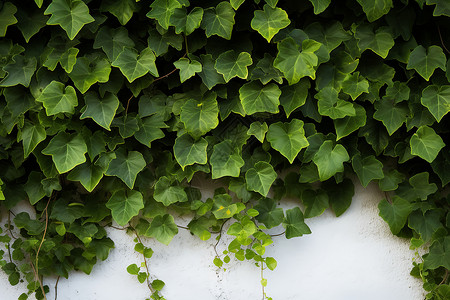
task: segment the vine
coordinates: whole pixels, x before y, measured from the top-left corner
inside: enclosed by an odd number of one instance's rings
[[[163,299],[164,282],[151,275],[148,262],[154,251],[143,244],[143,236],[168,245],[180,229],[186,229],[203,241],[217,234],[214,263],[220,268],[232,258],[252,261],[261,269],[262,299],[269,299],[265,294],[264,270],[276,268],[276,259],[265,256],[265,248],[273,242],[273,237],[282,235],[289,239],[312,233],[304,221],[330,209],[339,217],[350,206],[354,192],[353,178],[357,177],[364,188],[374,181],[387,196],[379,204],[379,213],[394,235],[410,239],[411,249],[421,253],[410,274],[422,279],[427,299],[449,299],[450,239],[449,152],[450,70],[449,50],[450,8],[447,0],[212,0],[44,0],[26,1],[9,0],[0,2],[0,210],[9,217],[0,233],[0,265],[12,285],[26,280],[28,290],[18,298],[23,300],[33,293],[37,299],[45,299],[49,289],[44,280],[50,276],[67,278],[74,269],[89,274],[96,263],[105,260],[114,246],[104,227],[124,228],[136,237],[135,250],[143,255],[142,264],[131,264],[126,271],[148,285],[151,299]],[[194,179],[218,183],[222,186],[209,199],[191,183]],[[299,206],[285,210],[277,205],[286,198],[298,198]],[[224,233],[233,238],[222,253],[216,248]],[[187,226],[176,225],[174,216],[192,216]],[[24,200],[32,207],[32,214],[19,210]],[[268,230],[282,225],[285,231],[271,236]]]

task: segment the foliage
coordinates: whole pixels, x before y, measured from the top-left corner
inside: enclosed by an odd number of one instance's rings
[[[265,256],[265,248],[274,241],[267,228],[285,228],[283,234],[288,239],[312,233],[304,220],[322,214],[328,207],[339,217],[350,205],[354,190],[352,178],[365,186],[375,182],[386,195],[379,205],[380,214],[395,235],[411,239],[411,248],[430,249],[414,266],[411,274],[423,280],[428,299],[448,299],[450,240],[449,152],[450,70],[450,9],[447,0],[297,0],[190,0],[45,0],[25,1],[9,0],[0,4],[0,207],[8,216],[5,229],[0,232],[0,239],[9,255],[0,250],[0,265],[12,285],[26,279],[28,290],[20,299],[34,293],[38,299],[44,299],[49,287],[42,285],[44,275],[68,276],[73,269],[89,274],[97,261],[106,259],[114,244],[104,228],[117,223],[136,235],[136,251],[143,255],[142,265],[130,265],[127,271],[149,286],[152,299],[163,299],[164,283],[148,272],[147,260],[154,252],[142,243],[141,237],[149,237],[168,245],[182,227],[176,224],[178,213],[193,215],[186,228],[203,241],[226,233],[234,238],[223,253],[217,253],[214,263],[220,267],[232,259],[254,261],[262,270],[276,268],[276,259]],[[191,184],[194,176],[206,180],[219,180],[223,186],[208,200]],[[298,199],[299,206],[285,211],[278,204],[286,197]],[[36,215],[18,211],[15,206],[22,200],[28,201]],[[267,281],[262,275],[263,297]]]

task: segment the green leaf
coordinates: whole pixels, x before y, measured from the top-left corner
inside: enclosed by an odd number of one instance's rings
[[[83,1],[79,0],[52,0],[51,4],[47,8],[44,13],[46,15],[51,14],[50,18],[47,22],[48,25],[60,25],[66,32],[71,41],[72,41],[84,25],[96,21],[89,13],[89,8]]]
[[[430,247],[430,251],[424,258],[424,263],[423,268],[426,269],[432,269],[430,270],[436,269],[442,266],[448,270],[450,267],[450,237],[446,236],[443,240],[439,241],[435,241]]]
[[[392,233],[397,235],[405,225],[408,218],[413,208],[411,204],[406,200],[397,196],[394,196],[390,204],[385,198],[378,204],[379,214],[388,224]]]
[[[444,227],[440,221],[440,215],[441,215],[439,211],[435,209],[432,210],[429,210],[424,213],[423,214],[421,210],[417,210],[411,213],[408,220],[408,226],[413,229],[418,233],[419,233],[421,238],[424,242],[428,242],[436,231]]]
[[[277,174],[269,163],[262,161],[260,161],[255,164],[253,168],[251,168],[246,172],[245,177],[248,190],[257,192],[264,196],[268,196],[267,195],[271,186],[277,177]]]
[[[74,181],[79,181],[88,192],[92,192],[101,180],[106,169],[94,164],[89,162],[86,162],[77,166],[68,174],[67,179]]]
[[[264,86],[258,81],[252,81],[245,84],[239,89],[239,97],[246,114],[250,115],[259,112],[263,112],[278,113],[279,111],[278,107],[280,103],[279,100],[281,92],[277,85],[272,83]]]
[[[245,0],[230,0],[230,3],[233,8],[233,9],[238,10],[238,8],[241,7],[239,6],[243,4]]]
[[[34,171],[32,171],[29,175],[26,184],[24,185],[24,189],[28,196],[29,201],[31,205],[35,205],[39,200],[46,196],[46,194],[43,188],[41,181],[45,178],[44,175],[38,172]]]
[[[355,193],[354,185],[351,179],[345,178],[341,183],[337,184],[332,181],[327,181],[323,189],[327,192],[329,199],[329,203],[333,211],[337,217],[341,216],[350,206],[352,202],[352,199]]]
[[[209,143],[203,138],[195,140],[188,134],[184,134],[176,138],[173,148],[175,157],[177,161],[183,170],[188,165],[192,165],[196,163],[201,164],[206,164],[207,160],[207,154],[206,149]]]
[[[375,53],[383,58],[386,58],[390,50],[394,45],[394,40],[389,30],[385,27],[381,27],[374,31],[373,29],[373,25],[369,24],[360,25],[356,28],[355,37],[358,41],[357,45],[361,52],[361,53],[368,49],[372,50]],[[384,0],[374,0],[377,1],[386,1]],[[371,0],[364,0],[367,1],[373,1]],[[357,1],[363,1],[359,0]]]
[[[264,224],[268,229],[275,227],[279,225],[283,222],[284,217],[284,213],[282,208],[277,208],[276,201],[268,198],[261,198],[258,203],[258,204],[253,207],[260,213],[254,218],[260,222]]]
[[[316,14],[316,15],[321,13],[330,5],[331,1],[332,0],[309,0],[312,4],[314,7],[314,14]]]
[[[191,60],[187,58],[180,58],[178,61],[174,62],[174,66],[178,69],[180,70],[180,79],[181,83],[182,83],[190,78],[196,74],[202,71],[202,67],[201,63],[196,60]]]
[[[441,181],[443,187],[450,183],[450,172],[447,171],[450,170],[450,155],[449,151],[445,152],[444,151],[439,154],[435,160],[433,161],[431,165],[433,169],[434,173],[436,173],[439,177]]]
[[[201,7],[194,7],[187,15],[186,8],[176,8],[170,17],[170,21],[171,25],[175,26],[175,30],[176,34],[185,33],[186,36],[190,35],[195,29],[199,28],[202,20],[204,11]]]
[[[237,211],[237,204],[233,203],[232,202],[232,198],[230,195],[226,194],[218,194],[220,195],[215,195],[213,199],[214,201],[213,213],[217,220],[218,219],[227,219],[232,217]]]
[[[174,221],[173,215],[166,214],[163,216],[159,215],[154,218],[151,223],[145,234],[147,236],[156,238],[158,241],[166,245],[168,245],[176,234],[178,233],[178,228]]]
[[[118,127],[119,129],[120,136],[125,139],[126,138],[133,136],[139,129],[139,124],[138,119],[135,114],[131,114],[129,115],[125,115],[118,117],[114,118],[111,125],[113,127]]]
[[[139,11],[135,0],[106,0],[101,2],[100,10],[103,12],[108,12],[115,16],[122,25],[126,25],[132,17],[134,12]],[[122,28],[124,27],[119,27]]]
[[[355,110],[355,116],[349,116],[342,118],[338,119],[334,119],[333,121],[337,135],[336,140],[338,140],[348,135],[362,127],[366,124],[366,112],[363,107],[355,103],[353,106]]]
[[[436,192],[437,188],[436,184],[432,183],[430,185],[429,180],[429,173],[427,172],[423,172],[415,175],[410,178],[409,181],[410,184],[413,188],[413,193],[415,197],[420,199],[422,200],[426,200],[428,196]]]
[[[373,116],[373,118],[377,120],[382,121],[388,132],[390,136],[401,127],[403,123],[405,123],[410,112],[410,111],[406,103],[400,103],[396,104],[393,100],[383,98],[383,99],[376,102],[375,105],[376,110]]]
[[[262,84],[266,84],[273,80],[281,85],[283,81],[283,74],[277,69],[273,65],[274,58],[269,54],[265,53],[263,58],[258,61],[256,65],[251,72],[250,80],[256,80],[256,79],[260,80]]]
[[[301,198],[303,203],[306,207],[305,212],[305,218],[310,218],[318,216],[322,214],[329,206],[329,201],[328,194],[322,188],[316,191],[310,189],[303,191]]]
[[[188,201],[187,195],[182,186],[172,186],[170,180],[165,176],[161,176],[156,183],[153,197],[155,200],[164,204],[164,206],[168,206],[174,203],[180,202],[184,202]]]
[[[7,28],[11,25],[15,24],[18,22],[14,15],[17,13],[17,7],[11,3],[9,2],[4,2],[0,11],[0,37],[4,37],[6,34]]]
[[[450,111],[450,85],[445,85],[439,86],[435,85],[431,85],[427,87],[422,91],[421,103],[426,107],[427,107],[430,112],[439,123],[445,115]]]
[[[268,42],[282,29],[286,27],[291,23],[287,14],[282,8],[272,7],[266,4],[263,8],[263,10],[254,10],[254,16],[251,22],[251,28],[259,32]]]
[[[150,28],[148,32],[149,35],[147,40],[149,48],[152,49],[157,57],[162,55],[168,52],[170,46],[178,50],[181,50],[183,45],[183,39],[181,35],[177,35],[171,30],[161,33],[156,29]]]
[[[292,119],[291,123],[285,123],[279,122],[271,124],[268,131],[267,135],[267,139],[275,150],[279,151],[282,155],[286,157],[291,164],[301,150],[309,145],[309,144],[305,136],[305,132],[303,128],[304,122],[300,120],[296,119]]]
[[[365,156],[363,159],[360,154],[356,154],[352,159],[352,165],[361,183],[365,187],[367,187],[371,180],[380,179],[384,178],[383,168],[383,164],[377,159],[373,155]]]
[[[85,153],[87,152],[87,148],[83,138],[80,134],[69,134],[64,132],[60,132],[51,139],[46,148],[42,150],[42,154],[51,155],[54,163],[59,173],[61,174],[71,170],[76,166],[86,161]]]
[[[294,208],[286,210],[286,217],[283,222],[283,226],[286,230],[286,238],[289,239],[295,237],[299,237],[305,234],[310,234],[311,232],[310,228],[305,224],[303,214],[298,206]]]
[[[355,116],[356,112],[353,104],[344,100],[339,99],[339,95],[337,90],[332,87],[327,87],[322,89],[314,96],[318,101],[318,109],[320,114],[324,116],[328,116],[333,119],[343,118],[347,116]]]
[[[329,53],[335,49],[344,41],[350,40],[351,36],[348,32],[344,30],[343,26],[340,22],[334,21],[336,22],[326,24],[322,24],[318,22],[315,22],[307,26],[305,29],[306,34],[308,35],[310,39],[317,41],[323,44]],[[343,54],[337,54],[338,56]],[[322,1],[324,0],[317,0]]]
[[[449,17],[450,17],[450,6],[448,2],[447,1],[439,0],[426,0],[426,4],[428,5],[432,5],[436,4],[436,6],[433,12],[433,16],[438,16],[443,15]]]
[[[354,100],[359,97],[362,93],[369,93],[369,83],[364,77],[360,76],[360,72],[354,72],[354,73],[346,78],[342,83],[342,91],[347,94],[350,95],[353,100]]]
[[[217,96],[216,93],[209,93],[204,95],[202,99],[198,100],[191,99],[187,100],[181,108],[180,120],[183,122],[188,133],[195,138],[197,138],[205,134],[216,127],[219,123],[218,116],[219,110],[216,99]]]
[[[211,54],[206,54],[208,55],[201,54],[200,57],[201,62],[202,66],[202,70],[199,74],[199,75],[203,82],[210,91],[215,85],[225,83],[224,79],[222,74],[219,74],[216,70],[214,66],[215,65],[215,61],[213,59]]]
[[[125,150],[120,149],[115,151],[116,158],[111,161],[107,170],[105,174],[109,176],[116,176],[119,178],[131,189],[134,187],[135,180],[138,173],[142,171],[145,167],[146,163],[141,153],[136,151],[130,151],[126,154]]]
[[[333,148],[333,141],[327,140],[322,144],[317,152],[313,158],[313,162],[317,165],[320,179],[321,181],[325,181],[337,173],[344,171],[344,165],[342,164],[350,159],[346,150],[342,145],[338,144]]]
[[[290,114],[303,105],[304,105],[308,96],[308,91],[311,86],[310,82],[307,78],[303,78],[297,83],[293,85],[283,86],[281,89],[280,103],[283,107],[287,118],[289,118]]]
[[[113,219],[121,226],[125,226],[134,216],[138,215],[139,211],[144,208],[143,197],[141,193],[133,190],[129,191],[119,190],[114,192],[106,204],[106,207],[110,209],[112,214]]]
[[[23,141],[24,158],[27,158],[31,152],[35,149],[36,146],[46,138],[46,132],[44,127],[39,124],[34,124],[30,122],[25,122],[24,126],[18,135],[18,141]]]
[[[244,161],[241,156],[238,148],[234,146],[232,140],[226,140],[214,145],[212,154],[210,159],[210,163],[212,168],[212,178],[215,179],[226,176],[237,177],[239,176],[241,167],[244,165]]]
[[[421,126],[413,135],[410,140],[411,154],[416,155],[422,158],[430,163],[435,159],[439,152],[445,145],[441,137],[435,133],[433,129],[427,126]]]
[[[154,76],[159,76],[155,63],[156,57],[152,50],[150,48],[146,48],[140,53],[136,50],[129,47],[125,47],[121,53],[119,54],[114,62],[112,62],[112,66],[118,67],[122,73],[127,79],[131,83],[136,79],[145,75],[150,72]]]
[[[274,61],[274,66],[280,70],[291,85],[299,82],[302,77],[308,76],[312,79],[315,79],[315,68],[318,64],[318,58],[315,52],[320,48],[322,44],[313,40],[307,39],[302,42],[301,47],[290,36],[277,44],[278,53]]]
[[[37,10],[32,12],[33,13],[28,13],[22,10],[19,10],[19,14],[17,16],[19,22],[18,22],[17,26],[20,30],[26,42],[28,43],[30,39],[42,29],[46,24],[48,17],[43,15],[41,11]]]
[[[3,71],[7,72],[7,74],[0,82],[0,87],[7,87],[14,86],[20,84],[26,87],[30,86],[31,79],[36,69],[37,61],[35,57],[27,58],[21,55],[17,55],[12,58],[14,62],[7,65],[3,67]]]
[[[165,137],[165,133],[160,129],[169,127],[163,122],[163,117],[158,114],[157,114],[141,119],[139,123],[139,129],[135,134],[134,132],[134,137],[140,142],[148,147],[151,147],[151,142],[158,139]]]
[[[86,107],[84,111],[80,117],[80,119],[90,118],[94,120],[97,124],[106,129],[110,131],[110,126],[119,105],[119,100],[114,94],[108,93],[102,98],[100,99],[98,95],[94,92],[90,92],[85,95],[84,100],[85,98]]]
[[[152,8],[150,12],[148,12],[146,16],[149,18],[156,19],[161,27],[167,30],[170,23],[170,19],[176,8],[181,8],[182,4],[177,0],[154,0],[150,6]]]
[[[109,75],[111,71],[111,67],[109,62],[105,59],[97,57],[93,57],[89,58],[85,57],[81,57],[76,60],[75,66],[74,64],[72,71],[69,74],[69,76],[72,80],[79,91],[84,94],[92,85],[98,82],[104,83],[109,80]]]
[[[434,45],[431,46],[426,49],[421,45],[419,45],[412,51],[409,57],[407,67],[408,70],[413,69],[417,71],[424,79],[428,81],[433,74],[435,69],[439,68],[446,72],[446,57],[441,47]]]
[[[379,182],[379,186],[382,191],[393,191],[397,189],[399,184],[404,181],[405,177],[405,175],[401,173],[394,169],[384,174],[384,176]]]
[[[101,48],[106,54],[108,58],[111,62],[115,61],[118,55],[122,52],[125,47],[134,47],[135,44],[133,40],[129,38],[127,29],[124,27],[120,27],[116,29],[112,29],[108,27],[105,26],[101,27],[96,36],[93,47],[95,49]]]
[[[47,85],[40,96],[35,101],[42,102],[44,107],[45,107],[47,116],[51,116],[60,113],[68,113],[73,114],[78,103],[75,89],[71,86],[66,86],[62,83],[57,81],[53,81]]]
[[[264,140],[267,132],[268,131],[268,127],[266,122],[262,123],[258,122],[260,121],[254,121],[250,126],[250,127],[247,132],[248,135],[252,135],[256,137],[262,144]]]
[[[242,52],[238,55],[234,50],[230,50],[223,53],[217,58],[214,66],[218,73],[222,74],[224,78],[225,82],[227,82],[234,77],[238,77],[242,79],[246,79],[248,75],[248,71],[247,67],[251,65],[253,62],[250,54],[246,52]]]
[[[372,22],[380,18],[389,12],[392,7],[393,9],[393,4],[392,0],[357,0],[358,3],[362,6],[363,10],[365,13],[369,22]]]
[[[235,16],[235,12],[233,8],[229,2],[222,1],[214,8],[209,8],[204,11],[203,19],[201,26],[205,31],[206,35],[208,38],[213,35],[217,35],[226,39],[230,41],[233,27],[235,23],[234,16]]]

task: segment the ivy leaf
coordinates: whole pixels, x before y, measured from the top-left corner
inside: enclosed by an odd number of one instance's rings
[[[115,16],[122,25],[126,25],[132,17],[134,12],[139,11],[135,0],[106,0],[101,2],[100,10],[103,12],[108,12]],[[119,27],[122,28],[124,27]]]
[[[332,0],[309,0],[312,4],[314,8],[314,14],[318,15],[319,14],[321,13],[330,5],[331,1]]]
[[[309,145],[308,141],[305,136],[305,132],[303,128],[304,122],[298,119],[294,119],[289,123],[285,123],[279,122],[271,124],[268,129],[267,138],[273,148],[281,153],[292,164],[294,160],[298,154],[301,150]]]
[[[128,36],[128,32],[125,27],[120,27],[116,29],[112,29],[103,25],[99,30],[96,36],[93,47],[95,49],[101,48],[106,54],[108,58],[111,62],[115,61],[118,55],[122,52],[125,47],[134,47],[135,44],[133,40]]]
[[[403,103],[396,104],[393,100],[383,99],[376,102],[375,105],[376,110],[373,116],[373,118],[377,120],[382,121],[388,132],[390,136],[401,127],[403,123],[405,123],[410,112],[407,104]]]
[[[84,140],[81,135],[77,134],[69,134],[64,132],[60,132],[51,139],[46,148],[42,150],[42,154],[51,155],[54,163],[59,174],[61,174],[71,170],[76,166],[86,161],[85,153],[87,152],[87,148]]]
[[[36,69],[37,61],[35,57],[30,58],[26,58],[20,55],[16,55],[11,59],[15,62],[7,65],[3,69],[7,74],[0,82],[0,87],[7,87],[14,86],[20,84],[26,87],[30,86],[31,79]]]
[[[337,173],[343,171],[344,169],[343,163],[349,160],[348,154],[346,150],[342,145],[338,144],[333,148],[333,141],[327,140],[322,144],[317,152],[313,158],[313,162],[317,165],[320,179],[321,181],[325,181]]]
[[[299,82],[302,77],[308,76],[312,79],[315,79],[315,68],[318,64],[318,58],[315,52],[320,48],[322,44],[313,40],[307,39],[303,41],[301,47],[290,36],[277,44],[278,53],[274,61],[274,66],[280,70],[291,85]]]
[[[258,222],[262,223],[269,229],[275,227],[279,225],[283,222],[284,217],[284,213],[282,208],[277,208],[276,201],[268,198],[261,198],[258,203],[258,204],[253,207],[260,213],[255,217]]]
[[[96,21],[89,13],[89,8],[83,1],[79,0],[53,0],[47,8],[44,13],[44,15],[52,14],[50,18],[47,22],[48,25],[60,25],[66,32],[71,41],[73,40],[77,34],[81,29],[84,25]]]
[[[232,141],[226,140],[214,145],[212,154],[210,159],[210,163],[212,167],[212,178],[215,179],[226,176],[237,177],[239,176],[241,167],[244,166],[244,161],[239,153],[239,149],[233,145]]]
[[[318,22],[315,22],[309,25],[304,29],[310,39],[317,41],[323,44],[329,53],[338,47],[342,42],[350,39],[351,35],[345,31],[341,23],[336,21],[330,24],[322,24]],[[318,1],[324,1],[320,0]]]
[[[218,219],[227,219],[232,217],[237,211],[237,204],[233,203],[232,202],[232,198],[230,195],[226,194],[218,194],[220,195],[215,195],[213,199],[214,201],[213,213],[217,220]]]
[[[99,166],[89,162],[86,162],[77,166],[68,174],[67,179],[73,181],[79,181],[88,192],[92,192],[98,184],[102,178],[105,170]]]
[[[18,22],[14,15],[17,13],[17,7],[11,3],[9,2],[5,2],[2,6],[1,10],[0,11],[0,37],[4,37],[6,34],[7,28],[11,25],[15,24]]]
[[[213,35],[217,35],[226,39],[230,41],[233,27],[235,23],[234,16],[235,16],[235,12],[233,8],[229,2],[222,1],[214,8],[209,8],[204,11],[203,19],[201,26],[205,31],[206,35],[208,38]]]
[[[427,5],[431,5],[436,4],[435,8],[433,12],[433,16],[438,16],[442,15],[450,17],[450,6],[448,2],[440,0],[426,0],[426,3]]]
[[[278,107],[280,103],[279,100],[281,92],[277,85],[272,83],[264,86],[258,81],[252,81],[245,84],[239,89],[239,97],[246,114],[250,115],[259,112],[263,112],[278,113],[279,111]]]
[[[39,200],[46,196],[46,194],[43,188],[41,181],[45,178],[43,174],[35,171],[32,171],[29,175],[26,184],[24,185],[24,189],[28,196],[29,201],[31,205],[35,205]],[[1,180],[0,183],[2,183]],[[3,193],[0,194],[3,195]]]
[[[111,71],[111,67],[109,62],[105,59],[97,57],[78,57],[74,66],[72,70],[68,75],[72,80],[79,91],[84,94],[91,86],[97,82],[106,83],[109,79],[109,75]]]
[[[350,95],[353,100],[354,100],[359,97],[362,93],[369,93],[369,83],[362,75],[361,77],[359,72],[354,72],[354,73],[346,78],[342,83],[342,91],[347,94]]]
[[[152,50],[150,48],[146,48],[140,53],[136,50],[129,47],[125,47],[121,53],[119,54],[114,62],[112,62],[112,66],[118,67],[122,73],[127,79],[131,83],[136,79],[145,75],[150,72],[154,76],[159,76],[155,63],[156,57]]]
[[[234,10],[238,10],[238,8],[241,7],[239,6],[243,4],[245,0],[230,0],[230,3]]]
[[[270,44],[271,39],[282,29],[286,27],[291,23],[287,14],[282,8],[272,7],[266,4],[263,8],[263,10],[254,10],[254,16],[251,22],[251,28],[259,32]]]
[[[339,99],[338,95],[338,91],[332,87],[327,87],[320,90],[314,97],[318,100],[317,105],[318,103],[318,109],[320,114],[324,116],[328,116],[333,119],[343,118],[347,116],[355,116],[356,112],[354,107],[352,103]]]
[[[387,14],[390,10],[390,9],[394,7],[393,4],[392,0],[357,0],[358,3],[362,6],[363,10],[365,13],[369,22],[372,22],[378,19]]]
[[[269,163],[262,161],[260,161],[255,164],[253,168],[251,168],[246,172],[245,177],[248,190],[257,192],[265,197],[268,193],[271,186],[277,177],[277,174]]]
[[[129,191],[119,190],[114,192],[106,204],[106,207],[110,209],[112,214],[113,219],[121,226],[125,226],[130,221],[132,217],[136,216],[143,207],[144,209],[143,197],[141,193],[133,190]]]
[[[216,127],[219,123],[218,116],[219,110],[216,99],[217,96],[216,93],[209,93],[200,100],[189,99],[185,103],[181,108],[180,120],[183,122],[188,133],[195,138],[197,138],[205,134]]]
[[[435,133],[433,129],[427,126],[421,126],[413,135],[410,140],[411,154],[416,155],[422,158],[430,163],[435,159],[439,152],[445,145],[441,137]]]
[[[80,119],[88,118],[92,118],[97,124],[110,131],[110,126],[119,105],[119,101],[115,95],[108,92],[101,100],[95,92],[90,92],[85,95],[85,99],[86,107],[84,111],[80,117]]]
[[[424,79],[428,81],[436,69],[439,68],[446,72],[446,57],[441,47],[434,45],[431,46],[426,49],[421,45],[419,45],[412,51],[409,57],[407,67],[408,70],[413,69],[417,71]]]
[[[358,41],[358,47],[362,53],[367,49],[373,50],[372,51],[383,58],[386,58],[390,50],[394,45],[394,40],[389,30],[385,27],[381,27],[374,32],[373,29],[373,25],[369,24],[364,24],[356,27],[355,37]],[[383,0],[374,0],[377,1],[385,1]]]
[[[201,7],[194,7],[187,15],[186,8],[176,8],[173,12],[170,18],[170,24],[175,26],[175,34],[185,33],[186,36],[190,35],[195,29],[199,28],[202,20],[204,11]]]
[[[379,182],[379,186],[382,191],[393,191],[397,189],[400,183],[404,181],[405,177],[404,174],[401,173],[394,169],[384,174],[384,176]]]
[[[356,154],[352,159],[352,165],[361,183],[366,188],[370,182],[375,179],[381,179],[385,176],[382,169],[384,165],[377,159],[372,155],[366,156],[362,159],[361,154]]]
[[[26,42],[28,43],[30,39],[42,29],[46,24],[48,17],[43,15],[41,10],[37,10],[29,14],[21,9],[17,16],[19,21],[17,25],[21,32]]]
[[[447,152],[444,151],[439,154],[435,160],[433,161],[431,165],[433,169],[434,173],[436,173],[439,177],[441,181],[443,187],[450,183],[450,172],[447,171],[450,169],[450,154],[447,150]]]
[[[423,266],[425,270],[429,269],[433,270],[438,268],[442,266],[448,270],[450,267],[450,237],[446,236],[442,241],[436,241],[431,245],[429,253],[424,256],[424,264]],[[440,299],[445,299],[444,297]]]
[[[429,173],[427,172],[423,172],[415,175],[410,178],[409,181],[410,185],[413,187],[413,193],[415,198],[418,198],[422,200],[426,200],[428,196],[436,192],[437,188],[436,184],[432,183],[429,183]]]
[[[266,122],[262,123],[258,122],[260,121],[256,121],[252,123],[251,123],[250,127],[247,132],[248,135],[252,135],[256,137],[261,143],[263,143],[267,132],[268,131],[268,127]]]
[[[263,58],[258,61],[256,66],[251,72],[250,80],[254,80],[259,79],[262,84],[266,84],[273,80],[281,85],[283,81],[283,75],[280,70],[276,69],[273,65],[274,58],[269,54],[265,53]]]
[[[283,107],[287,118],[289,118],[290,114],[300,107],[305,104],[308,95],[308,91],[311,85],[309,79],[303,78],[297,83],[293,85],[283,86],[281,89],[280,103]]]
[[[163,138],[166,134],[160,129],[169,127],[163,122],[163,115],[155,114],[145,118],[141,119],[139,123],[139,129],[135,134],[134,132],[134,137],[141,143],[147,146],[147,147],[151,147],[151,142],[158,139]]]
[[[439,86],[435,85],[431,85],[427,87],[422,91],[421,103],[426,107],[427,107],[430,112],[439,123],[443,117],[450,111],[450,85],[445,85]]]
[[[62,83],[57,81],[53,81],[47,85],[40,96],[35,101],[42,102],[44,107],[45,107],[47,116],[55,115],[59,113],[68,113],[73,114],[75,110],[73,109],[78,105],[78,101],[75,89],[71,86],[66,86]]]
[[[133,136],[139,129],[139,125],[138,118],[133,114],[129,114],[131,115],[126,115],[114,118],[111,125],[113,127],[118,127],[119,129],[120,136],[125,139],[126,138]]]
[[[434,233],[444,226],[442,224],[440,221],[440,215],[441,215],[439,211],[435,209],[432,210],[429,210],[424,213],[423,214],[421,210],[417,210],[411,213],[408,220],[408,226],[413,229],[418,233],[419,233],[421,238],[424,242],[428,242],[432,237]]]
[[[392,203],[387,202],[385,198],[378,204],[379,214],[388,224],[392,233],[397,235],[405,225],[408,218],[413,208],[411,204],[406,200],[395,195],[392,199]]]
[[[161,176],[156,183],[154,192],[153,196],[155,200],[164,204],[164,206],[168,206],[174,203],[180,202],[184,202],[188,201],[187,195],[182,186],[172,186],[170,180],[165,176]]]
[[[337,217],[341,216],[350,206],[352,202],[352,199],[355,193],[354,185],[351,179],[345,178],[341,183],[337,184],[332,181],[327,181],[324,188],[327,192],[329,200],[329,203],[333,211]]]
[[[223,53],[217,58],[214,66],[218,73],[222,74],[224,78],[225,82],[227,82],[234,77],[238,77],[242,79],[246,79],[248,75],[248,71],[247,67],[253,63],[250,54],[246,52],[242,52],[238,55],[234,50],[230,50]]]
[[[216,70],[214,66],[215,65],[215,61],[213,59],[211,54],[207,54],[207,55],[202,54],[200,55],[200,59],[202,66],[202,70],[199,74],[199,75],[202,80],[204,85],[210,90],[216,85],[219,84],[225,83],[224,79],[222,74],[219,74]]]
[[[167,30],[170,23],[170,19],[176,8],[181,8],[182,4],[177,0],[154,0],[150,6],[152,8],[150,12],[148,12],[146,16],[149,18],[156,19],[161,27]]]
[[[18,141],[23,141],[24,158],[27,158],[31,152],[35,149],[36,146],[46,138],[46,132],[44,127],[40,124],[34,124],[30,122],[25,122],[24,126],[18,135]]]
[[[196,74],[202,71],[202,67],[201,63],[196,60],[191,60],[187,58],[180,58],[178,61],[174,62],[174,66],[178,69],[180,70],[180,79],[181,83],[182,83],[190,78]]]
[[[329,206],[329,201],[328,194],[322,188],[316,191],[308,189],[303,192],[301,197],[302,201],[306,207],[305,212],[305,218],[310,218],[318,216],[322,214]]]
[[[162,215],[164,216],[159,215],[154,218],[151,223],[145,234],[147,236],[156,238],[158,241],[166,245],[168,245],[176,234],[178,233],[178,228],[174,221],[173,216],[168,214]]]
[[[116,158],[111,161],[107,170],[105,174],[109,176],[116,176],[122,180],[131,190],[134,186],[137,174],[142,171],[146,167],[146,163],[141,153],[136,151],[129,151],[127,154],[124,149],[115,150]]]
[[[286,217],[283,222],[283,226],[286,230],[286,238],[289,239],[295,237],[299,237],[305,234],[310,234],[311,232],[310,228],[305,224],[303,214],[298,206],[294,208],[286,210]]]
[[[357,130],[366,124],[366,112],[363,107],[355,103],[353,106],[355,110],[355,116],[349,116],[342,118],[338,119],[334,119],[333,121],[337,135],[336,140],[338,140],[348,135]]]
[[[183,170],[188,165],[192,165],[196,163],[201,164],[206,164],[207,160],[207,156],[206,149],[209,143],[203,138],[195,140],[188,134],[184,134],[176,138],[173,148],[175,157],[177,161]]]

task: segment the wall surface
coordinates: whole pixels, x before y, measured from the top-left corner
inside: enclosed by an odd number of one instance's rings
[[[351,207],[338,219],[327,210],[322,216],[306,220],[313,234],[288,240],[283,237],[275,237],[275,244],[270,246],[266,254],[275,257],[279,264],[274,271],[265,271],[264,276],[268,281],[266,294],[276,300],[361,300],[420,300],[424,298],[420,280],[414,279],[409,274],[415,254],[409,248],[409,241],[395,237],[391,234],[387,225],[378,215],[377,205],[382,196],[375,185],[370,185],[367,189],[357,186]],[[162,292],[167,300],[245,300],[262,299],[260,270],[249,262],[240,262],[233,259],[226,267],[226,271],[218,269],[213,263],[215,238],[204,242],[189,234],[186,230],[180,229],[179,233],[167,247],[151,239],[144,242],[156,252],[149,261],[151,274],[167,283]],[[133,263],[140,264],[143,258],[133,251],[133,237],[122,231],[111,228],[107,231],[116,244],[107,261],[96,264],[90,276],[80,272],[70,274],[68,280],[62,279],[58,283],[57,300],[120,300],[124,299],[143,300],[149,297],[145,284],[140,284],[135,277],[126,273],[126,267]],[[10,286],[5,275],[0,272],[0,300],[16,299],[26,288],[24,284],[13,287]],[[55,298],[55,278],[46,278],[44,283],[50,286],[49,300]],[[226,238],[218,244],[218,250],[223,251],[228,245]],[[283,227],[272,229],[274,233],[283,232]],[[177,224],[184,225],[185,220],[179,219]],[[285,207],[291,207],[295,203],[288,203]]]

